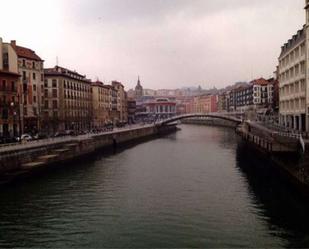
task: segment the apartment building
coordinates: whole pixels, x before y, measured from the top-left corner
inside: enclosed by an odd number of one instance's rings
[[[273,105],[274,97],[274,84],[271,80],[267,80],[263,78],[253,80],[250,84],[253,89],[252,94],[253,92],[253,104],[255,107],[264,108],[269,108]]]
[[[45,76],[44,85],[44,108],[43,125],[42,129],[49,133],[53,133],[66,130],[83,131],[90,130],[92,121],[92,104],[91,81],[86,78],[86,76],[80,74],[75,71],[64,68],[62,67],[56,66],[53,68],[45,69],[44,72]]]
[[[101,82],[100,81],[96,81],[91,84],[92,92],[92,127],[98,129],[102,128],[106,125],[111,122],[109,115],[110,109],[110,98],[109,94],[110,92],[110,88],[106,86]]]
[[[112,81],[112,86],[117,92],[117,110],[119,114],[119,122],[122,123],[126,123],[128,122],[127,105],[127,95],[124,89],[124,87],[122,83],[116,81]]]
[[[304,131],[308,125],[306,121],[306,106],[308,106],[308,101],[306,101],[306,88],[307,84],[306,75],[306,68],[308,67],[306,61],[306,26],[305,26],[300,30],[286,43],[282,47],[281,53],[279,59],[279,81],[280,109],[280,123],[285,126],[297,130]]]
[[[221,93],[218,97],[218,112],[225,112],[229,110],[229,91]]]
[[[17,55],[15,51],[11,45],[7,43],[3,43],[2,39],[0,37],[0,138],[7,138],[16,137],[20,135],[20,117],[21,119],[19,108],[19,95],[18,86],[20,76],[18,72],[18,59]]]
[[[136,107],[136,100],[132,98],[131,98],[127,100],[127,106],[128,118],[128,122],[129,124],[133,124],[135,123]]]
[[[111,123],[114,125],[116,125],[120,123],[120,112],[118,106],[118,93],[116,89],[111,85],[107,85],[109,98],[109,123]]]
[[[273,79],[267,80],[263,78],[252,80],[249,84],[240,86],[234,89],[232,89],[229,93],[227,106],[229,111],[241,112],[245,112],[250,109],[255,109],[253,110],[259,111],[273,108],[274,94],[274,83]]]
[[[218,111],[217,104],[218,100],[218,96],[214,95],[202,95],[194,97],[193,102],[193,112],[196,113],[214,113]]]
[[[18,57],[18,71],[21,76],[19,80],[18,85],[22,86],[20,107],[21,125],[21,129],[22,133],[37,133],[40,128],[41,115],[42,107],[44,99],[43,97],[44,87],[44,72],[43,65],[44,61],[32,50],[28,48],[17,45],[16,41],[11,41],[11,46],[15,51]]]

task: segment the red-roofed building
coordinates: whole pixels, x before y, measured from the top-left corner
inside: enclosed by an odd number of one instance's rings
[[[44,76],[43,65],[44,61],[32,50],[28,48],[22,47],[17,45],[15,41],[11,41],[11,45],[15,51],[18,57],[18,70],[21,77],[19,81],[21,95],[20,111],[21,119],[21,129],[22,133],[37,133],[40,129],[40,123],[42,116],[42,109],[44,101],[43,95],[44,91]]]
[[[271,108],[273,104],[274,91],[274,87],[273,83],[263,78],[259,78],[252,81],[251,84],[253,87],[253,103],[256,107],[257,106],[265,108]]]

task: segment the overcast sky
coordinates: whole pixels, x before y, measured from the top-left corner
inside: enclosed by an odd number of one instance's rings
[[[305,22],[304,0],[11,0],[1,1],[0,34],[4,41],[17,40],[17,44],[31,48],[45,60],[45,68],[56,65],[56,57],[59,56],[59,65],[76,70],[92,79],[98,78],[107,83],[112,80],[122,81],[127,89],[134,87],[139,74],[144,88],[179,88],[185,86],[195,86],[199,84],[204,88],[225,86],[237,81],[247,81],[256,77],[271,77],[276,66],[281,47]]]

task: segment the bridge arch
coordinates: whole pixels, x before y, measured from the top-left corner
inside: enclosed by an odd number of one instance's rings
[[[213,113],[195,113],[193,114],[189,114],[179,115],[165,120],[160,122],[159,124],[162,125],[167,125],[174,122],[185,119],[194,118],[198,118],[202,117],[207,118],[211,118],[220,119],[228,121],[234,122],[238,125],[242,123],[242,119],[236,117],[231,114],[232,115],[228,115]]]

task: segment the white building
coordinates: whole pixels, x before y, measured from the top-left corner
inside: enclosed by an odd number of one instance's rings
[[[306,74],[306,70],[308,67],[308,63],[306,63],[306,32],[307,26],[304,26],[302,30],[300,30],[286,43],[282,47],[282,51],[279,60],[279,85],[280,107],[280,124],[293,129],[301,131],[309,130],[308,123],[308,119],[306,110],[309,105],[308,98],[306,101],[308,81]]]

